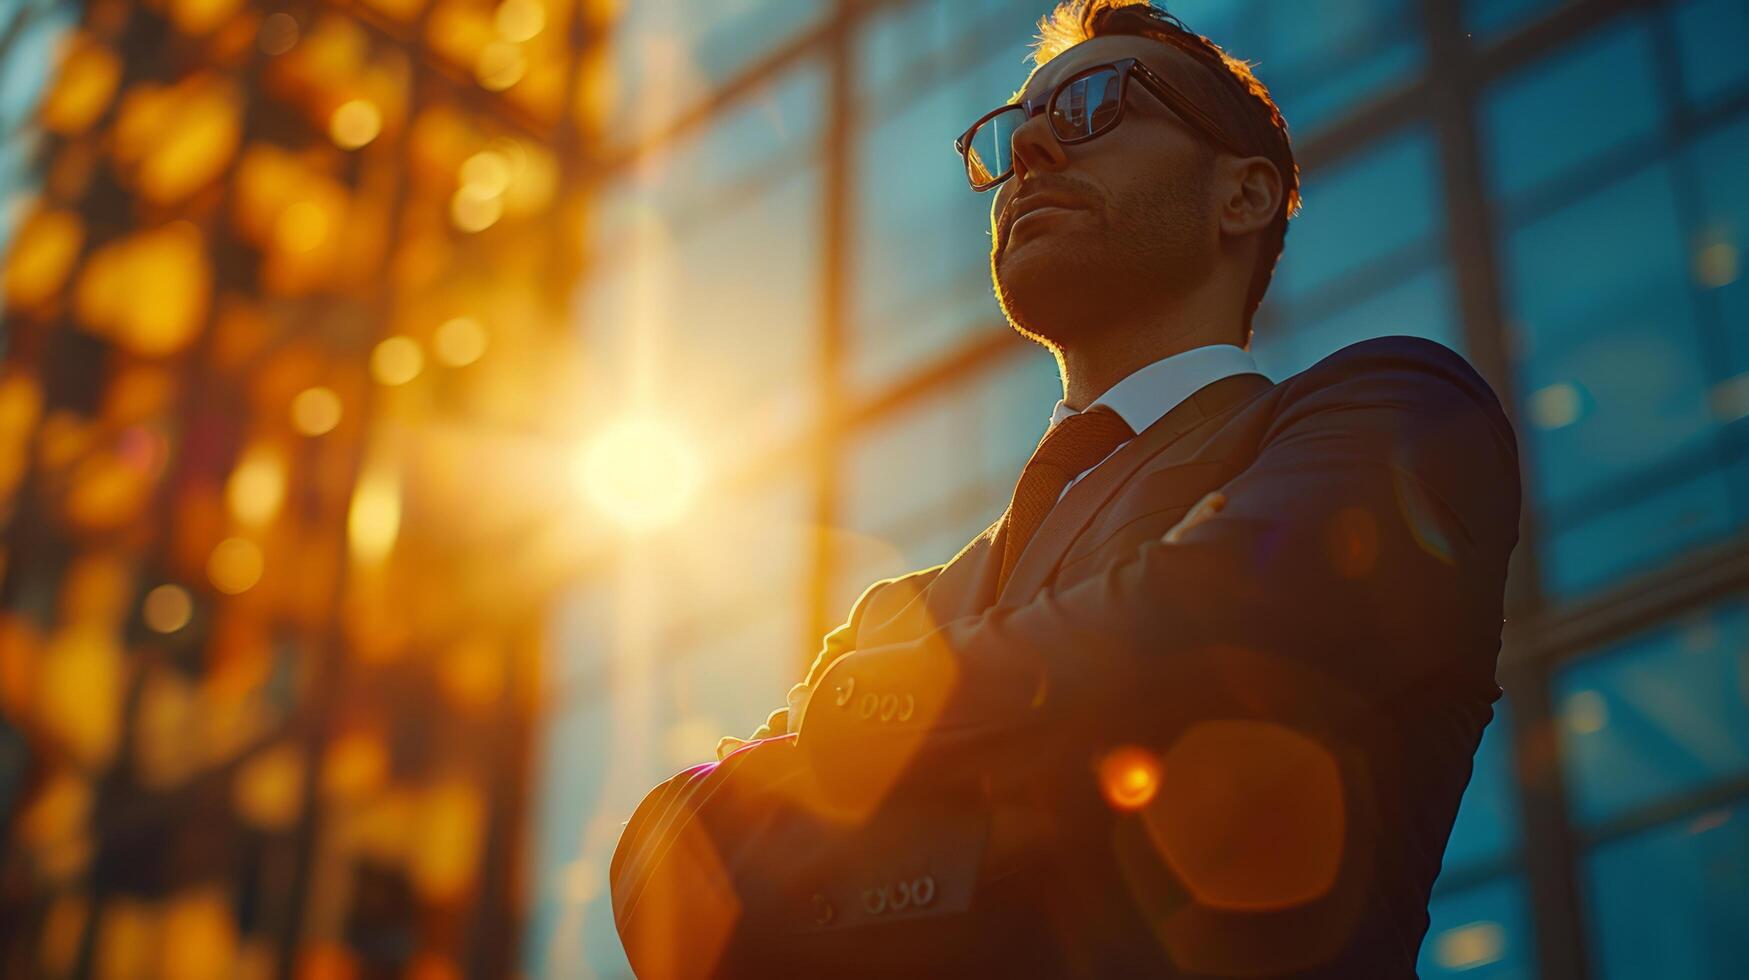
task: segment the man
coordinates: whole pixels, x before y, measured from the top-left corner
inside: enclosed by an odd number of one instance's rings
[[[1246,348],[1298,197],[1298,175],[1282,116],[1249,70],[1170,16],[1135,0],[1069,0],[1043,21],[1035,69],[1014,103],[985,115],[957,141],[973,188],[993,191],[991,268],[1000,305],[1013,326],[1057,355],[1065,392],[1003,515],[950,562],[868,588],[781,709],[748,742],[728,737],[718,755],[769,787],[800,779],[872,829],[894,801],[949,801],[984,818],[956,889],[976,875],[978,900],[955,901],[966,914],[1004,908],[1014,950],[1003,970],[1052,975],[1412,977],[1433,881],[1492,701],[1508,558],[1517,540],[1520,492],[1516,439],[1491,389],[1461,357],[1433,342],[1395,335],[1352,345],[1279,384],[1258,373]],[[927,914],[948,891],[955,855],[917,851],[951,833],[912,813],[913,832],[862,831],[894,881],[865,886],[850,913],[820,885],[817,923],[850,950],[856,926]]]

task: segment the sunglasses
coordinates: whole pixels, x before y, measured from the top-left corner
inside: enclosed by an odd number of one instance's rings
[[[1044,98],[1003,105],[985,114],[953,142],[964,161],[968,180],[975,191],[987,191],[1013,174],[1013,135],[1024,122],[1041,112],[1047,112],[1052,135],[1063,146],[1090,140],[1114,128],[1123,116],[1128,84],[1132,77],[1195,130],[1222,149],[1239,156],[1247,156],[1213,118],[1165,80],[1133,57],[1087,68],[1057,86]]]

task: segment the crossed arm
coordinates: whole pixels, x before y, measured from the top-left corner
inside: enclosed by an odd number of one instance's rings
[[[1492,687],[1506,558],[1516,541],[1520,498],[1516,443],[1495,398],[1472,369],[1448,352],[1423,358],[1354,355],[1347,371],[1291,402],[1266,432],[1254,463],[1224,488],[1224,505],[1172,541],[1151,541],[1086,580],[1041,592],[1028,603],[958,620],[914,641],[850,651],[834,660],[813,686],[909,699],[905,719],[822,708],[808,713],[796,744],[824,779],[868,782],[909,770],[952,778],[1001,756],[1023,758],[1046,743],[1098,733],[1116,719],[1153,711],[1190,677],[1217,679],[1216,650],[1235,647],[1281,667],[1280,677],[1337,694],[1334,698],[1298,697],[1296,710],[1335,711],[1384,702],[1415,685],[1439,680],[1478,694]]]

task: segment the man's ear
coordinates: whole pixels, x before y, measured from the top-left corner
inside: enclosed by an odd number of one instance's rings
[[[1267,227],[1280,209],[1283,193],[1282,180],[1274,165],[1265,156],[1246,157],[1221,157],[1218,162],[1223,197],[1220,203],[1220,219],[1223,233],[1236,238]]]

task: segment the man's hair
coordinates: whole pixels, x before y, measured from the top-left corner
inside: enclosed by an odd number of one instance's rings
[[[1244,311],[1245,344],[1250,342],[1253,317],[1267,289],[1284,246],[1288,220],[1300,210],[1299,171],[1293,155],[1286,122],[1264,84],[1254,75],[1249,64],[1229,55],[1213,41],[1189,29],[1176,16],[1154,6],[1147,0],[1061,0],[1053,11],[1040,19],[1032,56],[1036,68],[1077,44],[1102,35],[1135,35],[1161,41],[1179,49],[1209,69],[1201,78],[1187,78],[1181,88],[1217,121],[1242,150],[1267,158],[1279,172],[1284,193],[1282,204],[1262,240]]]

